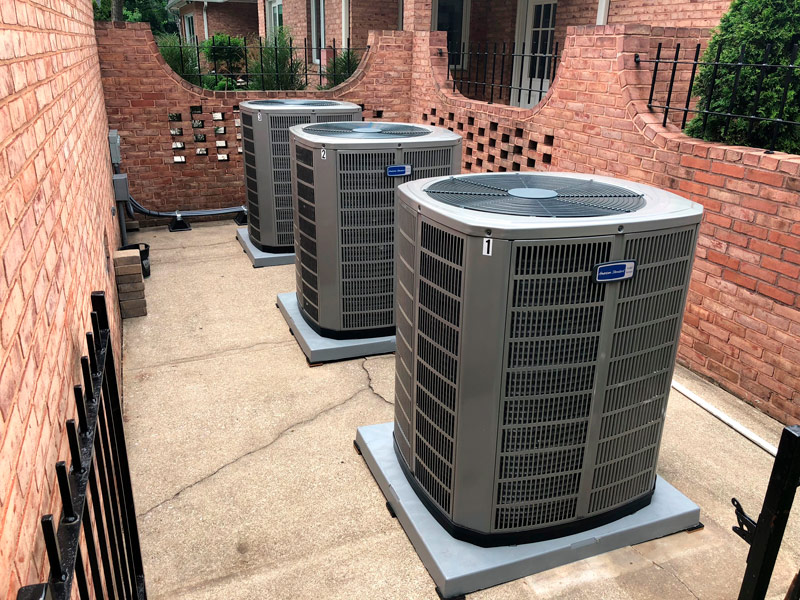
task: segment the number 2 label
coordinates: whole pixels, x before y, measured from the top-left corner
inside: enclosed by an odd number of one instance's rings
[[[483,256],[492,256],[492,252],[493,242],[492,238],[484,238],[483,243]]]
[[[327,157],[327,153],[326,148],[322,148],[320,153],[321,159],[322,160],[326,160]]]

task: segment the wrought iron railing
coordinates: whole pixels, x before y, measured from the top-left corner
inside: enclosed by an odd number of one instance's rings
[[[663,111],[662,125],[679,121],[681,129],[685,129],[690,116],[699,120],[690,124],[690,135],[710,140],[766,147],[770,153],[774,151],[781,135],[785,135],[800,126],[800,121],[788,117],[792,97],[796,103],[800,94],[800,79],[798,75],[798,44],[794,45],[785,64],[776,63],[781,57],[775,56],[772,44],[768,44],[759,57],[748,57],[746,47],[740,48],[736,62],[722,61],[724,45],[719,43],[712,61],[701,59],[701,44],[697,44],[691,54],[681,54],[681,44],[676,44],[674,54],[671,58],[662,57],[662,44],[658,43],[655,59],[644,59],[638,54],[634,56],[636,64],[653,63],[653,69],[647,108]],[[768,93],[771,98],[770,106],[764,101]],[[688,71],[688,86],[682,80]],[[732,128],[738,128],[738,133],[734,136]],[[772,89],[768,89],[769,84],[778,84]]]
[[[519,106],[532,106],[541,102],[555,76],[559,60],[559,47],[557,42],[550,52],[533,52],[523,43],[518,45],[513,42],[484,42],[466,44],[462,43],[460,47],[451,45],[448,50],[448,80],[452,82],[452,89],[469,98],[495,103],[507,104]]]
[[[81,358],[83,386],[75,385],[74,392],[78,421],[68,420],[66,426],[71,463],[69,467],[63,461],[56,464],[57,479],[63,509],[62,516],[46,515],[40,521],[51,574],[47,582],[24,587],[19,590],[16,600],[68,600],[73,597],[73,582],[80,600],[99,598],[146,600],[146,591],[123,424],[121,405],[111,341],[105,295],[102,291],[91,294],[92,311],[91,315],[92,331],[86,334],[88,355]],[[86,557],[81,553],[82,542],[86,544]]]
[[[196,38],[191,42],[175,37],[157,40],[158,47],[166,61],[183,79],[206,89],[223,90],[282,90],[327,89],[342,83],[352,76],[369,47],[352,47],[349,38],[343,47],[333,40],[330,45],[323,47],[310,46],[307,39],[302,45],[296,45],[292,38],[243,38],[215,35],[202,43]]]

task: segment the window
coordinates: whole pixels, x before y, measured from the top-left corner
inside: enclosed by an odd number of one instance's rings
[[[349,27],[350,13],[349,0],[342,0],[342,34],[340,47],[344,48],[349,46]]]
[[[454,53],[458,53],[469,44],[470,0],[434,0],[432,8],[432,30],[447,32],[448,49]],[[449,61],[452,67],[460,66],[459,54],[452,54]]]
[[[325,4],[324,0],[311,0],[312,26],[312,54],[313,62],[318,64],[320,63],[321,51],[325,44]]]
[[[184,23],[185,37],[186,41],[190,43],[194,43],[195,39],[194,14],[188,14],[184,16]]]
[[[270,30],[274,30],[283,26],[283,0],[269,0],[268,5],[269,23],[268,23]]]

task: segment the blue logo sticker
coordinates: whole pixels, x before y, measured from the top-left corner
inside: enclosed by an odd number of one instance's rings
[[[599,264],[594,266],[594,280],[599,283],[603,283],[623,280],[632,278],[635,272],[636,264],[632,259],[627,261],[618,261]]]
[[[386,167],[386,175],[389,177],[398,177],[407,176],[411,175],[412,171],[412,165],[391,165]]]

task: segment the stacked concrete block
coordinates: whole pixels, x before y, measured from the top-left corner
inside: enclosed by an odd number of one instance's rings
[[[114,255],[114,260],[116,279],[121,315],[123,319],[143,316],[147,314],[143,275],[140,254],[137,249],[116,251]]]

